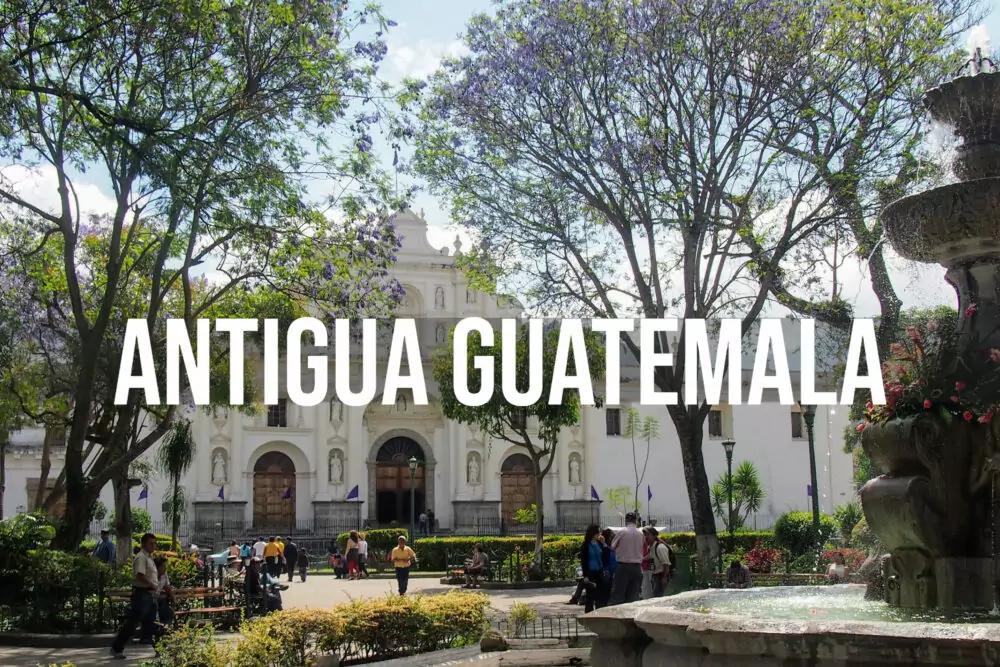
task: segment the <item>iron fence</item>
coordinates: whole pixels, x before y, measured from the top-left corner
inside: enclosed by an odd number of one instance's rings
[[[515,619],[506,618],[495,619],[490,622],[491,628],[503,635],[513,639],[556,639],[569,640],[578,638],[580,634],[580,626],[575,616],[550,616],[539,618],[531,622],[519,621]]]

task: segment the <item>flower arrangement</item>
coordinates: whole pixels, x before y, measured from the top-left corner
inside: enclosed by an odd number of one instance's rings
[[[868,425],[933,412],[948,424],[957,419],[968,422],[989,423],[997,413],[1000,394],[1000,349],[977,347],[973,336],[959,329],[961,320],[930,320],[907,327],[902,342],[891,345],[889,358],[882,363],[882,370],[886,400],[886,405],[875,405],[870,401],[865,405],[864,420],[855,428],[861,433]],[[977,312],[974,304],[965,309],[964,317],[967,321]]]
[[[763,574],[771,572],[773,567],[780,562],[781,558],[780,552],[776,549],[772,549],[762,548],[758,540],[755,544],[753,549],[746,553],[747,568],[753,573],[758,573]]]

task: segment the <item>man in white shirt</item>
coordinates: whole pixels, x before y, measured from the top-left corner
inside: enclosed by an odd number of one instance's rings
[[[668,546],[659,539],[656,529],[647,527],[644,532],[651,559],[651,597],[662,597],[669,582],[670,570],[670,558]]]
[[[151,556],[156,547],[156,535],[147,532],[141,539],[139,552],[134,556],[132,566],[133,573],[131,603],[129,614],[112,645],[111,652],[115,659],[125,659],[124,650],[126,643],[132,639],[137,626],[141,625],[140,641],[152,642],[155,625],[156,607],[156,594],[159,583],[159,577],[156,566]]]
[[[609,604],[613,606],[618,604],[636,602],[641,598],[643,546],[644,538],[636,526],[637,516],[633,513],[628,513],[625,518],[626,527],[617,533],[612,543],[611,547],[615,554],[617,566],[612,582],[612,589]]]
[[[266,544],[262,536],[256,541],[252,547],[252,558],[258,558],[263,562],[264,556],[264,552]]]

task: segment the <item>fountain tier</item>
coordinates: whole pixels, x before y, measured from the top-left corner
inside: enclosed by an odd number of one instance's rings
[[[600,609],[580,618],[581,624],[598,634],[591,653],[592,664],[620,667],[787,667],[793,665],[871,667],[900,664],[920,667],[934,665],[992,666],[1000,663],[1000,624],[989,623],[986,616],[969,614],[955,616],[910,614],[881,603],[864,602],[864,586],[781,587],[743,590],[694,591],[638,603]]]

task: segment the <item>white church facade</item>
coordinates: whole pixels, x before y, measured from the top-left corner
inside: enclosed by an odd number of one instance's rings
[[[468,533],[510,518],[536,501],[529,461],[522,450],[486,438],[477,429],[445,419],[436,401],[431,352],[446,339],[447,323],[470,315],[493,319],[518,316],[521,308],[470,289],[450,250],[430,247],[423,218],[407,210],[396,219],[404,240],[393,272],[408,294],[399,316],[418,318],[429,405],[415,405],[412,394],[403,394],[391,405],[381,405],[381,393],[366,407],[348,407],[335,400],[312,407],[297,406],[284,398],[253,419],[222,409],[211,415],[199,411],[192,416],[198,458],[182,482],[192,503],[187,519],[201,525],[242,523],[256,532],[290,532],[294,527],[409,524],[411,495],[417,512],[433,508],[440,529]],[[616,489],[637,487],[632,440],[623,435],[628,408],[660,420],[660,436],[652,442],[638,496],[643,513],[681,530],[689,526],[690,510],[677,438],[665,408],[638,406],[637,374],[623,369],[622,406],[585,407],[579,424],[563,431],[554,462],[542,489],[547,524],[576,530],[599,517],[605,519],[619,511],[607,502]],[[754,462],[767,495],[757,521],[762,528],[784,511],[811,507],[809,449],[799,407],[770,403],[759,406],[716,406],[706,424],[704,453],[710,484],[727,468],[723,440],[734,439],[733,470],[744,460]],[[828,513],[853,498],[853,460],[841,450],[848,408],[819,406],[815,417],[817,484],[821,509]],[[31,508],[38,481],[43,430],[30,429],[13,434],[6,459],[5,515]],[[154,479],[148,489],[148,507],[155,521],[162,518],[160,504],[168,489],[166,479]],[[638,467],[641,472],[646,454],[645,443],[636,443]],[[55,447],[50,480],[58,474],[60,451]],[[101,496],[107,506],[113,507],[110,485]],[[384,357],[377,376],[384,377]],[[603,501],[593,500],[592,488]],[[794,381],[798,370],[791,360]]]

